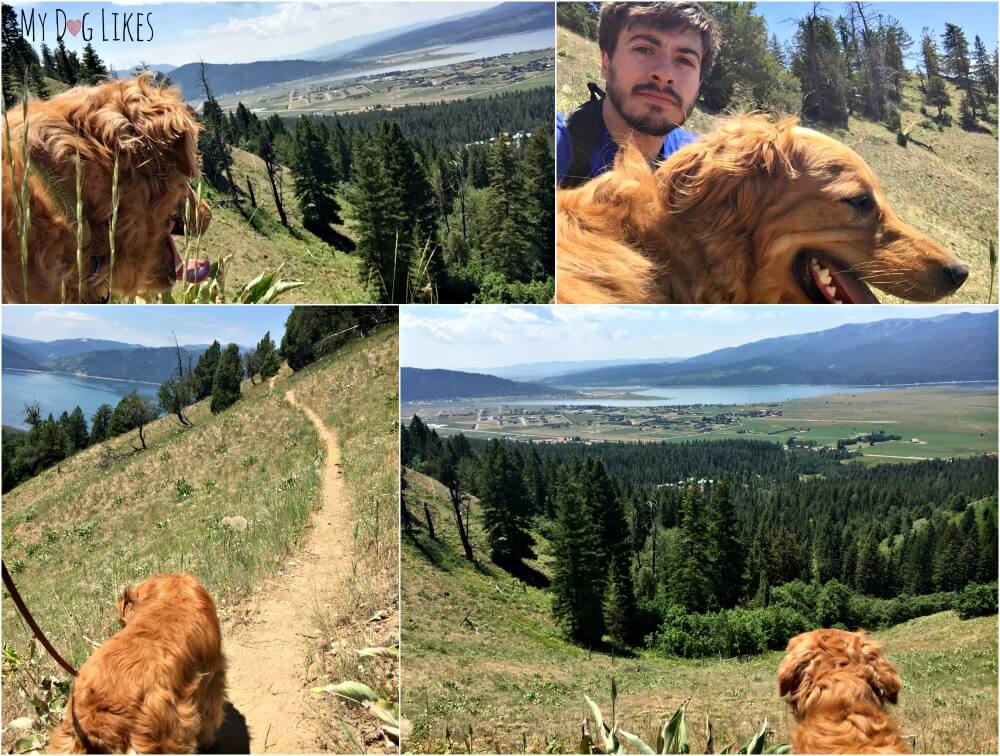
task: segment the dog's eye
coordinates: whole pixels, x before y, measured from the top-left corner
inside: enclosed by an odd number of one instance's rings
[[[856,196],[843,199],[843,201],[862,213],[866,214],[872,211],[874,207],[874,201],[870,194],[862,194]]]

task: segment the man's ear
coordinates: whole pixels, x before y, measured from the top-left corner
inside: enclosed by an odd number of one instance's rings
[[[603,81],[607,82],[608,78],[610,63],[610,55],[605,51],[601,49],[601,76]]]

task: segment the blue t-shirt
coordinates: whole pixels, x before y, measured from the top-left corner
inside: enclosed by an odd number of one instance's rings
[[[589,162],[590,170],[589,177],[593,178],[611,168],[618,150],[618,146],[605,127],[602,119],[597,141],[591,153]],[[557,182],[561,183],[571,166],[573,158],[573,144],[567,124],[562,114],[556,114],[556,136]],[[665,136],[661,153],[661,159],[665,159],[682,147],[697,140],[697,135],[677,127]]]

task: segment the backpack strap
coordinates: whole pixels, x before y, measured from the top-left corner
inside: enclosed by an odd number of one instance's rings
[[[595,82],[589,82],[590,100],[579,107],[570,114],[566,123],[570,136],[572,148],[572,159],[566,174],[560,184],[560,188],[571,188],[581,185],[590,179],[590,160],[591,154],[598,141],[603,124],[602,104],[605,94]]]

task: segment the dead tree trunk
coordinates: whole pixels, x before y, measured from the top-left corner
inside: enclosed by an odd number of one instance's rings
[[[461,493],[459,487],[449,487],[450,496],[460,537],[466,557],[471,563],[475,561],[467,529],[462,517],[461,508]]]
[[[427,502],[424,500],[423,507],[427,524],[428,532],[429,536],[432,540],[436,540],[436,538],[431,513]]]
[[[251,177],[247,174],[246,179],[247,185],[251,206],[255,208],[257,207],[257,205],[253,188]]]

